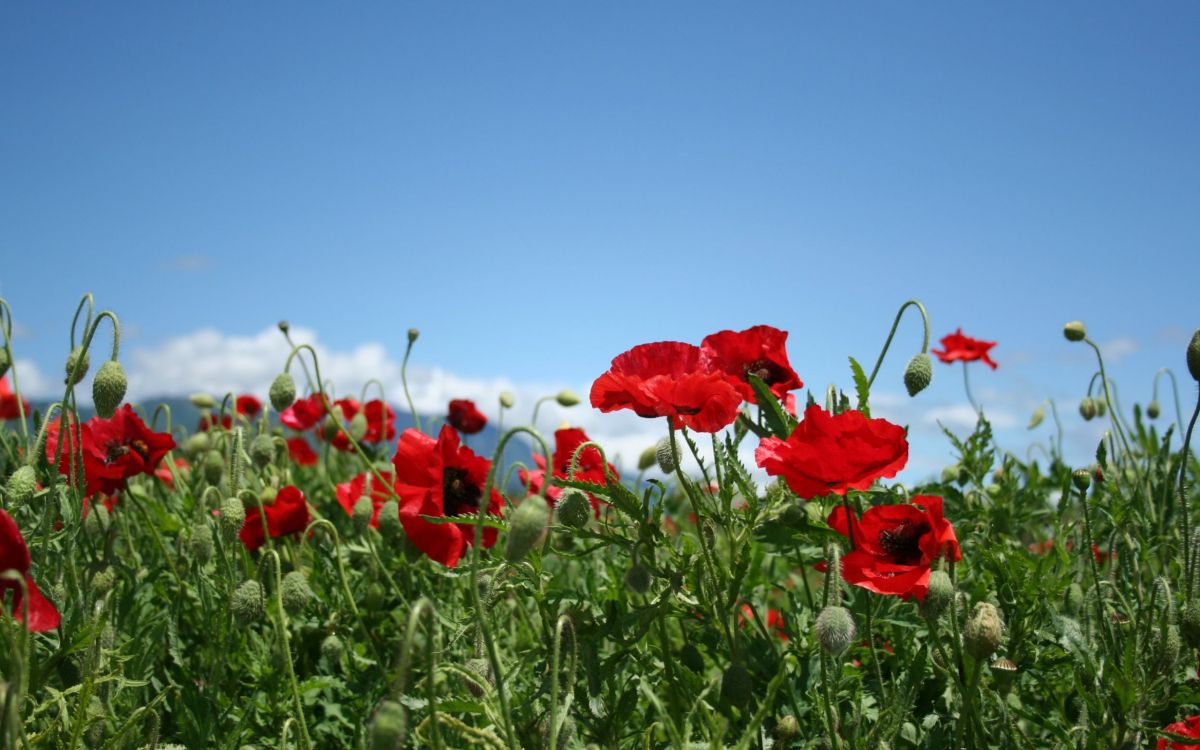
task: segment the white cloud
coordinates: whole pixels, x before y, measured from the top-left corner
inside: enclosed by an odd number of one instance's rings
[[[1137,352],[1140,348],[1137,342],[1133,339],[1129,337],[1117,337],[1100,345],[1100,348],[1105,358],[1109,364],[1115,364],[1127,356]]]
[[[15,373],[20,392],[27,399],[61,399],[64,387],[62,379],[53,379],[44,374],[32,360],[24,359],[16,359],[8,375],[10,387]]]

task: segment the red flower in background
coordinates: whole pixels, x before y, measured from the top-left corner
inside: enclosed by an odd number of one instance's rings
[[[788,333],[770,326],[758,325],[740,332],[723,331],[709,335],[701,342],[701,353],[704,369],[724,374],[741,395],[743,400],[753,403],[755,399],[754,391],[749,382],[749,375],[755,375],[765,382],[776,397],[783,400],[789,391],[803,387],[803,383],[790,365],[785,346]]]
[[[197,431],[205,432],[218,426],[226,430],[231,430],[233,426],[233,420],[230,414],[208,413],[204,413],[201,417],[198,423]]]
[[[235,404],[237,413],[251,419],[257,416],[262,410],[262,402],[254,396],[249,394],[244,394],[237,397]]]
[[[993,369],[997,369],[997,363],[990,358],[989,351],[998,342],[990,342],[972,338],[962,334],[961,327],[953,334],[947,335],[940,340],[943,351],[935,349],[931,351],[944,363],[952,363],[956,361],[982,361]]]
[[[167,461],[163,459],[154,472],[154,476],[164,483],[170,489],[174,490],[174,476]],[[180,457],[176,457],[173,463],[181,477],[185,477],[191,466],[187,459]]]
[[[833,416],[816,405],[807,407],[803,419],[786,439],[769,437],[762,440],[755,452],[756,463],[770,475],[784,477],[793,492],[805,499],[832,494],[843,495],[850,489],[866,490],[877,478],[893,478],[907,463],[908,445],[904,429],[883,419],[870,419],[853,410]]]
[[[492,462],[461,445],[459,435],[448,425],[443,425],[437,440],[410,428],[401,435],[393,461],[397,477],[395,489],[400,498],[400,518],[407,536],[429,557],[449,567],[454,567],[468,546],[474,542],[474,518],[483,500],[483,488]],[[487,500],[487,513],[499,516],[504,500],[494,486]],[[464,523],[433,523],[421,517],[472,516]],[[486,528],[483,534],[483,547],[490,547],[496,542],[496,529]]]
[[[765,620],[765,626],[767,630],[775,635],[782,641],[788,641],[789,637],[786,633],[783,615],[780,611],[768,608]],[[743,626],[748,622],[754,622],[754,609],[750,604],[744,603],[741,608],[740,621]]]
[[[274,501],[269,504],[264,504],[262,508],[255,507],[247,509],[245,521],[239,535],[241,540],[248,550],[253,551],[259,549],[265,542],[265,538],[261,516],[265,514],[267,530],[271,538],[302,532],[306,529],[311,520],[306,500],[302,492],[296,486],[288,485],[279,490]]]
[[[464,435],[475,434],[481,431],[487,423],[487,417],[479,411],[473,401],[464,399],[456,399],[449,402],[447,422],[453,427]]]
[[[579,447],[591,440],[583,430],[578,428],[563,428],[555,432],[555,450],[552,456],[553,471],[552,476],[556,478],[567,479],[571,476],[570,467],[572,458]],[[607,483],[605,472],[606,465],[600,452],[595,446],[589,446],[580,452],[574,476],[574,480],[603,485]],[[533,459],[538,468],[532,471],[518,468],[518,475],[521,482],[528,485],[531,492],[539,493],[545,480],[546,460],[541,454],[534,452]],[[551,486],[546,489],[545,496],[552,505],[557,502],[563,491],[560,487]],[[600,500],[590,493],[586,493],[595,513],[599,517]],[[615,482],[620,479],[620,474],[610,462],[607,467]]]
[[[363,473],[356,476],[349,482],[341,483],[336,486],[336,495],[338,503],[343,507],[347,514],[352,516],[354,508],[360,498],[366,494],[368,475],[370,479],[370,495],[372,502],[373,510],[370,522],[370,527],[377,527],[381,508],[393,495],[388,485],[382,483],[372,474]],[[390,478],[389,472],[382,475]]]
[[[1164,731],[1190,738],[1200,739],[1200,715],[1189,717],[1182,721],[1173,723],[1165,727]],[[1156,750],[1193,750],[1200,745],[1175,742],[1170,741],[1165,738],[1159,738]]]
[[[314,393],[307,397],[294,401],[292,405],[280,413],[280,422],[293,430],[304,431],[309,429],[317,424],[325,413],[321,393]]]
[[[956,561],[961,559],[961,553],[953,527],[942,515],[943,498],[935,496],[917,496],[912,498],[912,504],[876,506],[869,508],[859,521],[848,515],[844,506],[835,507],[828,519],[829,525],[840,533],[851,537],[854,549],[841,558],[841,573],[847,582],[877,593],[924,600],[933,562],[945,555]]]
[[[0,573],[11,570],[23,577],[28,597],[28,617],[27,626],[30,631],[41,632],[57,628],[60,622],[60,614],[52,603],[43,596],[29,573],[31,557],[22,535],[16,523],[6,511],[0,509]],[[0,602],[7,598],[8,590],[12,589],[12,616],[18,621],[23,621],[26,605],[21,585],[17,582],[6,578],[0,578]]]
[[[301,437],[294,437],[287,440],[288,449],[291,460],[300,466],[312,466],[317,464],[319,459],[318,454],[314,451],[305,438]]]
[[[130,405],[125,404],[116,411],[111,419],[95,417],[80,425],[77,431],[83,455],[87,496],[98,492],[112,494],[124,488],[128,479],[141,474],[152,474],[167,453],[175,447],[174,439],[168,434],[152,432],[142,421]],[[57,418],[52,421],[47,431],[46,450],[48,462],[53,460],[59,438]],[[68,476],[70,461],[65,444],[59,464],[59,472]]]
[[[709,372],[704,369],[700,348],[683,342],[657,342],[637,346],[613,359],[610,369],[594,381],[590,394],[591,405],[604,413],[629,408],[641,417],[670,417],[675,426],[683,425],[701,432],[715,432],[729,425],[736,419],[742,399],[741,393],[730,383],[727,375],[721,372]]]
[[[11,391],[6,377],[0,377],[0,419],[5,421],[10,420],[19,419],[20,415],[19,406],[23,407],[24,411],[27,416],[31,414],[30,407],[28,401],[22,398],[18,400],[18,396]]]
[[[361,412],[366,420],[367,426],[366,431],[359,443],[378,443],[394,439],[396,435],[395,421],[396,417],[391,406],[378,399],[372,400],[361,406],[355,399],[342,399],[335,402],[334,407],[340,407],[347,423]],[[351,449],[350,440],[343,431],[338,430],[329,441],[339,451],[347,451]]]

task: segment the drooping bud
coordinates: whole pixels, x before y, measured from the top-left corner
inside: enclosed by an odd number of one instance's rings
[[[230,542],[237,538],[245,522],[246,514],[244,504],[239,498],[229,497],[223,501],[220,508],[218,520],[222,537],[225,541]]]
[[[565,389],[559,392],[555,398],[558,405],[569,408],[579,404],[581,400],[579,396],[573,390]]]
[[[315,596],[304,574],[298,570],[293,570],[286,574],[282,580],[280,592],[284,608],[289,614],[295,615],[301,613],[308,608]]]
[[[121,364],[115,360],[109,360],[102,365],[93,379],[93,401],[97,414],[102,418],[107,419],[111,418],[123,400],[127,389],[127,379]]]
[[[330,415],[323,424],[323,436],[328,441],[332,441],[338,435],[341,430],[341,426],[345,420],[343,407],[334,405],[332,409]]]
[[[856,632],[856,627],[850,612],[842,606],[827,606],[821,611],[816,620],[815,627],[817,641],[826,652],[835,655],[843,653],[854,639]]]
[[[652,577],[650,571],[644,566],[639,563],[634,563],[627,571],[624,577],[624,582],[627,588],[637,594],[645,594],[650,588],[652,581]]]
[[[207,521],[200,521],[193,526],[189,540],[189,552],[197,562],[203,565],[212,559],[214,552],[214,538],[211,526]]]
[[[1200,600],[1193,599],[1186,604],[1181,614],[1180,627],[1182,637],[1189,647],[1200,650]]]
[[[746,705],[753,696],[753,679],[745,667],[740,664],[736,663],[726,669],[722,677],[721,688],[721,699],[729,704],[740,708]]]
[[[278,494],[279,490],[275,487],[268,485],[263,487],[260,491],[256,501],[244,499],[243,503],[247,508],[252,507],[260,507],[273,504]],[[247,505],[248,502],[252,504]]]
[[[84,521],[84,529],[90,538],[94,539],[98,539],[104,535],[108,530],[111,524],[110,514],[107,507],[102,503],[94,502],[90,505],[88,514]]]
[[[572,528],[583,528],[588,522],[592,515],[591,504],[584,493],[575,489],[565,489],[555,506],[555,514],[559,523]]]
[[[549,507],[544,498],[539,495],[529,495],[510,516],[505,552],[506,559],[511,563],[519,562],[536,546],[545,540],[550,513]]]
[[[344,643],[336,633],[331,633],[322,640],[320,647],[320,652],[323,657],[332,664],[339,664],[344,652]]]
[[[927,592],[925,598],[920,604],[921,614],[929,621],[937,620],[953,602],[955,594],[954,586],[948,574],[941,570],[935,570],[930,573]]]
[[[185,452],[194,458],[208,451],[211,445],[211,441],[207,432],[199,432],[190,436],[184,444],[184,448]]]
[[[275,458],[276,449],[274,441],[269,434],[263,433],[254,438],[251,444],[249,454],[253,463],[260,468],[264,468],[270,464]]]
[[[286,335],[290,331],[290,326],[289,322],[285,319],[281,319],[277,324],[279,330]]]
[[[369,725],[368,736],[368,745],[371,750],[401,750],[407,735],[407,719],[404,709],[400,703],[390,700],[385,700],[379,706]]]
[[[258,621],[263,617],[265,609],[262,586],[255,580],[246,580],[234,590],[230,603],[230,608],[236,621],[242,625],[248,625]]]
[[[407,339],[409,344],[415,343],[419,336],[419,329],[413,327],[408,329],[407,334]]]
[[[399,539],[403,537],[403,530],[399,515],[399,509],[397,501],[393,500],[388,500],[381,506],[378,518],[378,528],[380,532],[385,538],[392,539]]]
[[[368,429],[368,421],[365,413],[360,411],[353,416],[349,423],[349,433],[351,438],[357,442],[362,441],[366,434]]]
[[[672,449],[671,440],[668,438],[663,438],[656,446],[656,460],[661,471],[665,474],[669,474],[675,471],[676,465],[674,453]]]
[[[74,385],[79,383],[85,375],[88,370],[90,363],[90,356],[87,351],[80,347],[76,347],[70,352],[65,365],[66,376],[63,382],[68,385]],[[75,371],[77,365],[79,369],[77,373]]]
[[[372,499],[369,495],[362,495],[354,505],[352,513],[352,524],[358,534],[364,534],[370,526],[370,522],[374,511],[374,507]]]
[[[1036,429],[1043,421],[1045,417],[1045,407],[1044,404],[1038,407],[1032,415],[1028,424],[1027,429]]]
[[[1102,398],[1097,398],[1093,399],[1097,417],[1103,417],[1106,415],[1107,409],[1106,401]]]
[[[657,445],[651,445],[644,450],[640,455],[637,464],[638,471],[644,471],[655,465],[657,461]]]
[[[1076,469],[1072,475],[1072,481],[1077,490],[1081,492],[1086,492],[1091,483],[1091,472],[1086,469]]]
[[[190,395],[188,400],[197,408],[203,410],[210,410],[216,407],[216,402],[213,396],[207,393],[198,392]]]
[[[909,362],[904,373],[903,380],[910,397],[914,397],[930,384],[933,374],[932,362],[929,356],[924,352],[914,355]]]
[[[225,459],[221,451],[213,449],[208,451],[205,456],[203,464],[203,473],[206,480],[211,484],[216,485],[220,481],[225,469]]]
[[[269,399],[274,409],[278,412],[285,411],[296,399],[296,387],[293,377],[287,372],[282,372],[273,381],[269,390]]]
[[[576,729],[575,723],[571,716],[568,714],[562,717],[557,737],[553,747],[551,745],[549,717],[548,716],[539,723],[539,733],[541,737],[541,747],[550,750],[565,750],[574,736]]]
[[[1173,624],[1167,623],[1155,628],[1151,636],[1151,653],[1154,660],[1154,668],[1158,673],[1163,674],[1169,673],[1174,667],[1178,659],[1182,647],[1179,629]]]
[[[33,497],[36,491],[36,473],[33,467],[28,465],[21,465],[11,474],[6,483],[5,494],[11,505],[28,503]]]
[[[1072,582],[1068,587],[1064,596],[1064,610],[1068,615],[1075,616],[1082,610],[1084,601],[1084,593],[1080,584],[1076,582]]]
[[[116,575],[114,570],[110,567],[105,567],[94,575],[91,582],[93,592],[100,596],[102,596],[112,590],[116,582]]]
[[[1075,342],[1082,341],[1086,336],[1086,329],[1084,325],[1081,321],[1076,320],[1066,323],[1063,328],[1063,334],[1068,341]]]
[[[1097,408],[1095,400],[1090,397],[1085,397],[1080,401],[1079,408],[1079,412],[1085,421],[1089,421],[1097,415]]]
[[[1189,372],[1195,381],[1200,382],[1200,329],[1197,329],[1190,341],[1187,350],[1186,359]]]
[[[991,656],[1001,645],[1003,638],[1003,626],[998,608],[988,602],[984,601],[976,603],[963,628],[963,643],[968,653],[977,660],[982,660]]]
[[[1146,413],[1149,419],[1153,420],[1159,418],[1161,411],[1160,404],[1155,400],[1151,400],[1146,407]]]
[[[515,403],[515,397],[513,393],[509,391],[502,391],[499,396],[499,403],[502,409],[512,409]]]

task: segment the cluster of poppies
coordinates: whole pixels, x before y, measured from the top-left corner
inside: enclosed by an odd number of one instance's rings
[[[706,337],[699,348],[679,341],[639,345],[615,358],[609,371],[597,378],[591,390],[591,404],[602,411],[629,409],[644,417],[668,417],[674,425],[712,433],[734,422],[743,402],[757,400],[750,375],[757,377],[787,407],[789,392],[803,385],[791,367],[784,347],[788,334],[766,325],[738,332],[724,331]],[[904,428],[881,419],[872,419],[853,409],[834,415],[813,404],[786,438],[764,437],[755,451],[756,463],[770,475],[783,478],[796,496],[806,499],[868,489],[877,479],[894,477],[907,463],[908,445]],[[924,600],[933,564],[940,558],[962,559],[953,527],[942,515],[942,498],[922,495],[909,504],[871,507],[858,519],[839,506],[827,519],[831,527],[850,538],[852,551],[842,558],[842,576],[850,583],[883,594]],[[986,356],[988,341],[965,352],[961,332],[943,339],[946,352],[934,352],[948,362]]]
[[[131,406],[125,404],[115,411],[110,419],[95,417],[79,424],[68,418],[66,436],[60,434],[59,420],[55,419],[48,424],[45,448],[47,460],[53,462],[57,453],[59,473],[70,477],[75,454],[81,455],[85,481],[84,495],[89,497],[96,495],[112,496],[125,488],[129,479],[142,474],[153,474],[166,454],[177,446],[170,434],[155,432],[148,428]],[[59,442],[63,444],[60,453]]]
[[[31,414],[29,403],[12,392],[5,377],[0,377],[0,421],[5,421],[19,419],[22,408],[26,416]]]
[[[352,398],[343,398],[332,402],[330,410],[325,409],[325,398],[318,392],[294,402],[280,413],[280,422],[300,434],[311,430],[318,440],[325,439],[338,451],[350,451],[352,446],[347,434],[353,435],[359,443],[377,444],[391,441],[396,436],[395,413],[391,406],[379,398],[362,403]],[[301,435],[295,435],[286,440],[292,461],[303,466],[315,465],[319,458],[308,441]]]

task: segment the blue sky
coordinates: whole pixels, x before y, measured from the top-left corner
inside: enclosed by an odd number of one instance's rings
[[[142,390],[179,391],[231,371],[221,358],[267,351],[268,328],[280,317],[311,330],[350,380],[373,364],[387,368],[400,358],[409,326],[422,329],[416,361],[428,371],[430,405],[455,388],[482,397],[495,388],[586,387],[618,353],[638,343],[669,338],[697,342],[710,331],[767,323],[789,330],[792,362],[808,386],[849,385],[846,355],[872,362],[898,306],[912,296],[927,303],[936,339],[956,328],[995,341],[999,371],[973,371],[975,389],[989,412],[1010,414],[1005,446],[1023,447],[1025,419],[1039,400],[1053,395],[1071,416],[1095,365],[1059,334],[1062,322],[1081,317],[1110,354],[1124,401],[1147,400],[1154,370],[1171,365],[1184,377],[1183,348],[1195,325],[1200,157],[1200,8],[1192,3],[861,4],[851,8],[794,3],[428,3],[354,4],[5,4],[0,16],[0,292],[13,306],[30,385],[58,376],[74,304],[85,290],[121,316],[130,366],[139,365]],[[963,407],[960,371],[941,365],[929,393],[894,408],[914,426]],[[921,338],[916,318],[906,320],[876,389],[900,395],[899,374]],[[1075,419],[1082,457],[1094,447],[1095,428]],[[923,446],[935,466],[945,447],[931,436]],[[605,416],[567,415],[600,426]]]

